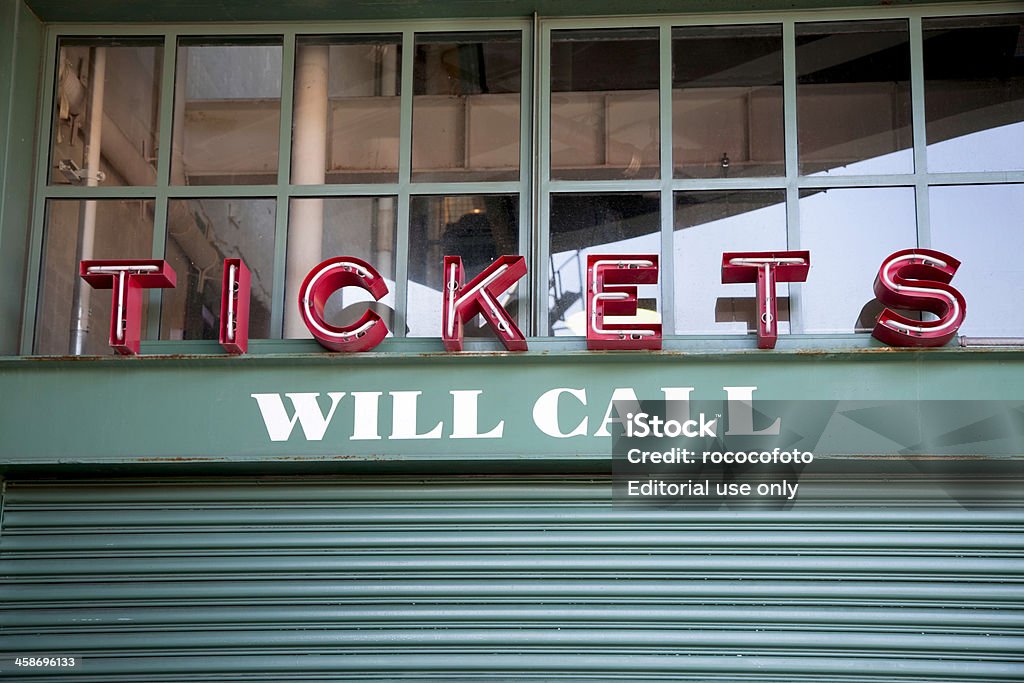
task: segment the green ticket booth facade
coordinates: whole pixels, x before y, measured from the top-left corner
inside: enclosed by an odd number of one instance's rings
[[[896,426],[864,437],[846,459],[915,447],[933,461],[959,444],[957,460],[1017,462],[1023,398],[1024,8],[1020,3],[579,3],[507,2],[184,5],[3,0],[0,68],[0,463],[4,485],[0,521],[0,678],[45,681],[641,680],[746,681],[1009,681],[1024,678],[1024,540],[1018,478],[979,478],[941,504],[902,487],[903,465],[806,486],[792,506],[625,505],[613,498],[612,455],[618,404],[655,399],[899,403],[942,401],[1008,406],[997,421],[951,423],[916,445]],[[897,249],[936,249],[963,262],[953,280],[969,308],[957,338],[941,348],[891,348],[870,336],[881,307],[871,290],[881,262]],[[658,254],[659,284],[639,287],[639,319],[663,325],[662,350],[588,350],[587,255]],[[530,348],[507,352],[479,319],[465,323],[465,350],[448,353],[441,342],[443,256],[460,255],[470,277],[502,254],[523,255],[529,272],[501,303],[515,318]],[[367,353],[330,353],[310,337],[297,303],[302,279],[319,261],[342,254],[371,263],[388,285],[380,300],[339,291],[326,304],[337,325],[375,309],[391,334]],[[144,290],[140,353],[122,357],[110,351],[111,296],[77,277],[81,259],[163,259],[177,272],[176,287]],[[757,349],[755,285],[721,284],[723,251],[809,250],[807,282],[778,284],[778,345]],[[229,354],[217,343],[224,258],[243,258],[252,273],[248,353]]]

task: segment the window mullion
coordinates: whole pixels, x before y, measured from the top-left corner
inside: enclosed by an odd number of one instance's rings
[[[395,299],[394,336],[400,338],[406,336],[410,216],[410,195],[412,156],[413,73],[415,59],[415,33],[411,30],[403,30],[402,44],[399,153],[398,185],[397,230],[395,250]]]
[[[926,248],[931,246],[929,223],[929,196],[927,178],[927,143],[924,92],[923,45],[922,21],[919,16],[910,17],[910,55],[912,118],[912,131],[913,139],[915,195],[917,220],[917,247]]]
[[[783,25],[783,89],[786,192],[787,248],[793,250],[800,249],[799,179],[797,101],[796,50],[795,39],[795,20],[784,20]],[[801,283],[789,283],[790,334],[801,334],[804,329],[800,303]]]
[[[296,37],[293,31],[283,35],[279,137],[276,200],[276,217],[274,251],[274,274],[271,301],[271,334],[283,336],[283,330],[285,307],[296,304],[285,300],[287,280],[286,276],[288,235],[289,197],[288,190],[290,181],[292,142],[292,120],[293,114],[295,49]]]
[[[551,27],[542,22],[538,22],[537,45],[535,56],[537,60],[535,92],[537,103],[535,107],[536,117],[534,124],[537,130],[536,168],[537,172],[534,182],[538,185],[536,215],[539,221],[534,232],[537,239],[536,251],[537,257],[532,280],[533,296],[534,335],[549,336],[551,332],[548,311],[548,298],[550,273],[550,164],[551,160],[550,121],[551,104],[550,99],[550,53]]]
[[[177,33],[164,34],[160,98],[159,127],[159,140],[157,150],[157,166],[153,223],[152,259],[164,259],[166,255],[166,233],[168,198],[168,187],[173,143],[172,139],[175,101],[175,78],[177,63]],[[150,288],[148,292],[149,309],[150,313],[147,320],[147,339],[158,339],[162,314],[163,288]]]
[[[535,11],[529,27],[523,29],[521,47],[520,128],[520,146],[519,231],[519,253],[525,256],[530,273],[538,267],[542,251],[537,248],[539,218],[536,211],[538,205],[537,162],[537,139],[536,108],[538,83],[536,54],[538,18]],[[531,306],[520,306],[518,322],[527,336],[539,334]],[[540,294],[533,289],[531,278],[527,277],[520,281],[518,288],[520,300],[526,302],[535,301]]]
[[[674,214],[673,205],[672,111],[672,26],[667,24],[660,27],[659,53],[659,69],[660,177],[661,181],[660,199],[661,251],[660,263],[661,315],[663,334],[675,334],[674,308],[675,288],[674,282],[673,243]]]
[[[52,137],[49,132],[53,122],[53,97],[57,67],[57,47],[58,37],[56,31],[51,28],[46,35],[43,79],[41,91],[44,97],[37,122],[36,169],[31,234],[27,267],[26,282],[31,284],[25,288],[20,347],[20,354],[27,355],[33,353],[38,297],[42,281],[42,267],[43,237],[45,226],[47,178],[50,171],[47,161],[50,157],[50,146]]]

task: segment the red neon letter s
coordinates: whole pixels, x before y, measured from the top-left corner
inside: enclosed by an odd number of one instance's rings
[[[331,350],[348,352],[369,350],[377,346],[385,337],[388,331],[385,323],[376,312],[368,309],[358,321],[348,326],[340,327],[326,322],[324,318],[324,307],[329,297],[335,292],[347,286],[356,286],[370,292],[377,302],[389,292],[385,281],[373,267],[361,259],[342,256],[326,260],[315,267],[306,275],[299,292],[300,315],[307,327],[320,344]]]
[[[149,288],[173,288],[176,283],[176,274],[167,261],[140,259],[136,260],[83,260],[80,264],[80,276],[92,287],[98,289],[113,289],[112,298],[109,344],[118,353],[124,355],[134,355],[139,353],[141,332],[142,302],[142,290]]]
[[[783,251],[779,252],[723,252],[722,263],[722,284],[756,282],[756,291],[758,318],[757,328],[758,348],[767,349],[774,348],[778,339],[777,318],[776,282],[798,282],[806,281],[810,264],[809,251]]]
[[[527,273],[524,257],[503,255],[492,263],[469,283],[463,284],[464,275],[461,256],[445,256],[443,261],[445,286],[443,292],[442,337],[445,348],[450,351],[461,351],[463,347],[463,323],[481,313],[494,330],[508,351],[524,351],[528,349],[525,338],[512,317],[497,299]]]
[[[876,322],[872,335],[890,346],[910,347],[942,346],[955,336],[966,315],[966,302],[961,293],[948,284],[961,264],[958,260],[942,252],[926,249],[908,249],[895,252],[885,259],[874,282],[874,294],[884,305],[905,309],[928,311],[938,316],[938,320],[921,322],[903,316],[889,308],[885,308]]]
[[[658,255],[607,255],[589,254],[587,260],[587,349],[661,349],[661,324],[605,323],[605,316],[634,316],[637,311],[637,290],[635,286],[615,286],[619,285],[658,284]]]

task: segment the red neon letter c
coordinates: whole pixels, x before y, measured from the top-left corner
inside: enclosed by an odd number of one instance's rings
[[[381,275],[369,264],[358,258],[342,256],[325,260],[315,267],[306,275],[299,292],[300,314],[306,326],[321,345],[333,351],[354,352],[370,350],[378,345],[388,333],[387,326],[377,313],[368,309],[357,322],[346,326],[335,326],[324,320],[324,310],[327,301],[333,293],[347,286],[355,286],[367,291],[379,302],[389,291]]]

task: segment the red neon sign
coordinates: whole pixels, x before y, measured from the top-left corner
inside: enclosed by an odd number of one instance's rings
[[[636,284],[658,284],[658,255],[604,255],[590,254],[587,259],[587,349],[661,349],[661,324],[613,323],[606,322],[606,316],[635,316],[637,312],[637,289]]]
[[[251,273],[241,258],[224,259],[223,269],[219,332],[219,342],[224,349],[233,354],[246,354],[248,345],[251,280]]]
[[[769,349],[775,348],[778,336],[777,314],[776,282],[785,282],[806,281],[810,265],[810,251],[783,251],[781,252],[725,252],[722,258],[722,284],[756,282],[758,348]]]
[[[92,287],[98,289],[112,289],[112,296],[109,344],[117,353],[124,355],[134,355],[139,353],[141,333],[142,303],[142,290],[150,288],[173,288],[176,283],[176,273],[165,260],[84,260],[80,262],[80,276]]]
[[[367,309],[359,320],[347,326],[335,326],[324,320],[324,308],[330,296],[344,287],[353,286],[366,290],[379,302],[389,290],[382,276],[368,262],[352,257],[335,257],[324,261],[309,272],[302,283],[299,294],[300,314],[307,327],[320,344],[331,350],[350,352],[370,350],[378,345],[388,333],[388,327],[376,312]]]
[[[875,295],[885,306],[932,312],[938,320],[919,322],[886,308],[878,319],[872,335],[891,346],[941,346],[953,338],[964,320],[967,305],[961,293],[949,284],[961,262],[946,254],[926,248],[896,251],[883,262],[874,284]],[[637,285],[658,283],[658,255],[590,255],[587,260],[586,308],[588,349],[661,349],[662,335],[661,323],[608,322],[608,316],[635,316],[638,310]],[[324,319],[324,308],[331,295],[346,286],[360,287],[379,301],[389,292],[385,280],[370,264],[358,258],[341,256],[322,261],[305,276],[298,299],[302,320],[321,345],[333,351],[367,351],[377,346],[389,332],[379,314],[368,308],[356,323],[335,327]],[[445,281],[443,294],[442,339],[447,351],[461,351],[464,322],[482,314],[508,350],[527,350],[526,338],[497,298],[514,286],[527,272],[523,256],[501,256],[469,283],[464,283],[461,257],[444,257]],[[95,288],[113,288],[110,345],[120,354],[139,353],[142,289],[174,287],[177,279],[168,262],[160,260],[89,260],[80,262],[80,276]],[[806,281],[810,265],[809,251],[725,252],[722,258],[722,283],[755,282],[758,288],[758,348],[774,348],[778,337],[775,283]],[[242,259],[225,259],[219,341],[230,354],[247,352],[251,276]]]
[[[919,321],[906,317],[889,308],[884,309],[877,321],[872,336],[892,346],[912,346],[917,347],[942,346],[952,339],[963,322],[966,312],[966,301],[960,292],[948,284],[960,265],[960,261],[942,252],[928,249],[908,249],[895,252],[883,262],[874,283],[874,292],[878,300],[887,306],[905,309],[929,311],[939,317],[935,321]]]
[[[498,300],[499,296],[512,288],[527,272],[523,256],[511,256],[505,255],[497,259],[469,283],[463,284],[464,278],[462,260],[460,256],[444,256],[445,286],[443,290],[442,336],[445,348],[450,351],[461,351],[463,347],[463,323],[480,313],[494,330],[506,349],[512,351],[527,351],[527,341],[512,317]]]

